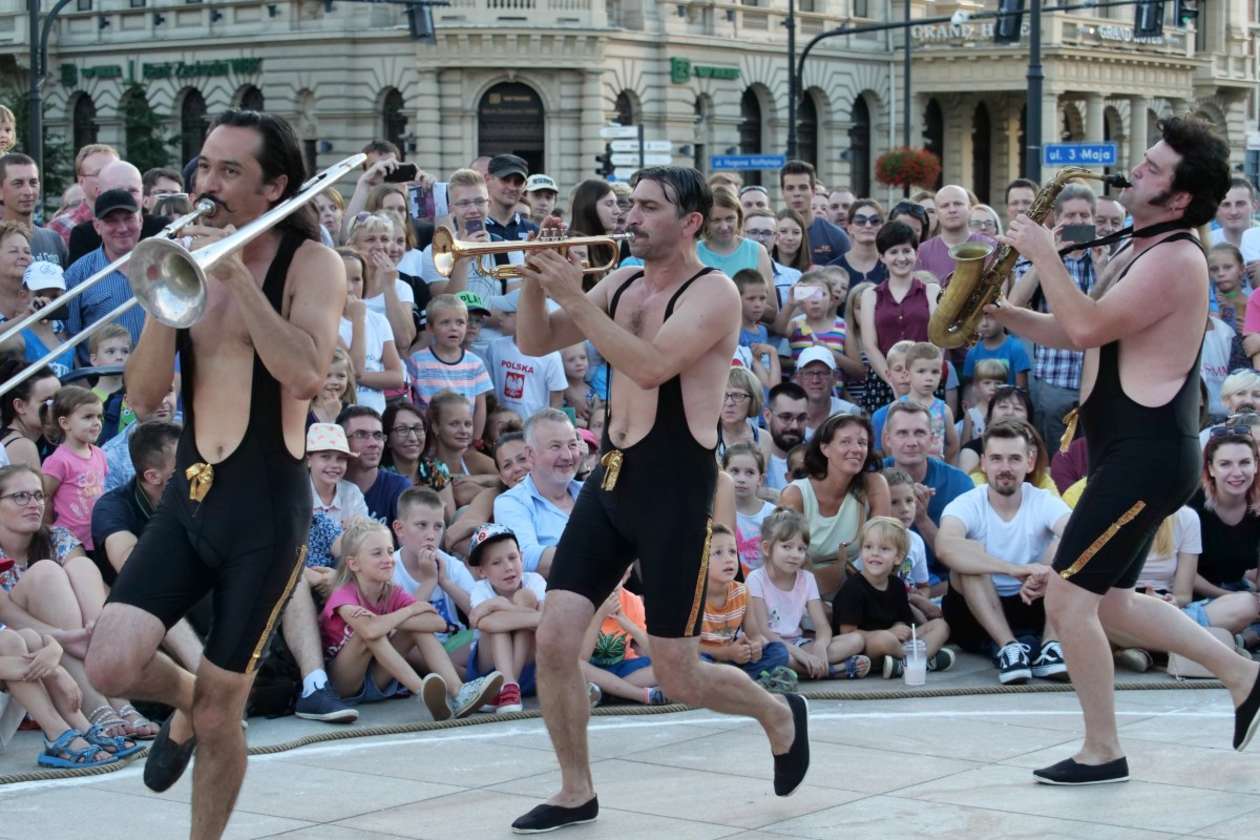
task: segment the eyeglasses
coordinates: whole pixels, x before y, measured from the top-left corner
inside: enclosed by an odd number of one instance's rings
[[[857,226],[865,226],[878,227],[883,223],[883,219],[877,215],[872,216],[862,215],[854,215],[850,221],[850,225]]]
[[[484,208],[488,206],[488,199],[481,198],[477,199],[467,199],[452,203],[451,207],[462,210],[472,208]]]
[[[349,435],[351,439],[364,442],[370,440],[382,442],[386,439],[385,433],[381,431],[371,432],[364,430],[360,430],[354,432]]]
[[[751,395],[740,392],[726,392],[723,396],[724,403],[728,403],[739,404],[747,401],[751,399]]]
[[[418,424],[407,426],[396,426],[391,429],[391,432],[403,438],[414,436],[418,439],[424,435],[425,430],[423,424]]]
[[[993,220],[987,219],[973,219],[968,222],[969,228],[976,229],[986,229],[996,231],[997,226]]]
[[[829,369],[825,369],[823,370],[804,370],[798,371],[798,375],[806,379],[824,379],[830,377],[833,372]]]
[[[46,496],[42,491],[19,491],[17,492],[1,496],[0,499],[6,499],[13,500],[20,507],[25,507],[29,505],[33,502],[41,505],[45,502]]]

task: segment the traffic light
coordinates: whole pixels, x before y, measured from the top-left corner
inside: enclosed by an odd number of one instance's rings
[[[994,42],[1000,44],[1017,44],[1021,41],[1022,18],[1025,4],[1024,0],[999,0],[998,12],[1002,15],[997,18],[994,23]]]
[[[1134,37],[1160,37],[1163,33],[1164,7],[1164,0],[1139,0],[1135,8]]]
[[[434,26],[431,7],[427,5],[412,4],[407,6],[406,13],[408,18],[410,34],[413,40],[431,43],[435,42]]]
[[[1174,19],[1179,26],[1184,26],[1188,23],[1197,19],[1199,13],[1198,4],[1198,0],[1175,0],[1175,8]]]
[[[616,168],[612,160],[613,154],[611,143],[606,143],[604,153],[595,157],[598,166],[594,173],[602,177],[607,178],[613,175]]]

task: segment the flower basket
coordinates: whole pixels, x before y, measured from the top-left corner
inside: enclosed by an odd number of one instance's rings
[[[915,186],[933,188],[941,174],[941,164],[939,158],[929,150],[907,147],[899,147],[882,155],[877,159],[875,170],[876,178],[883,184],[902,187],[907,190]]]

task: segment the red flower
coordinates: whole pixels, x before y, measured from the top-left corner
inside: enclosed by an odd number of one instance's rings
[[[933,153],[927,150],[908,147],[898,147],[880,156],[876,162],[875,175],[880,182],[892,186],[898,186],[908,189],[915,186],[930,187],[934,186],[941,173],[940,159]]]

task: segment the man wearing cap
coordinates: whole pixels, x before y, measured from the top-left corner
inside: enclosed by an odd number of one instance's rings
[[[538,173],[529,176],[525,184],[525,190],[526,200],[531,209],[530,216],[530,221],[536,225],[540,225],[556,208],[558,196],[558,189],[555,181],[548,175]]]
[[[65,275],[67,288],[72,289],[111,263],[134,250],[141,234],[140,208],[138,198],[124,188],[99,193],[94,204],[95,228],[102,241],[101,246],[85,255],[71,265]],[[127,276],[120,270],[114,270],[68,304],[66,324],[71,334],[78,333],[133,296]],[[131,333],[133,345],[137,342],[145,320],[144,310],[137,305],[116,319]],[[82,365],[90,364],[86,341],[78,347],[78,357]]]
[[[65,244],[55,232],[35,226],[33,219],[33,214],[39,198],[40,180],[38,167],[33,159],[21,153],[11,152],[0,157],[0,197],[3,201],[1,220],[18,223],[31,230],[31,251],[33,260],[51,262],[61,267],[67,265]]]
[[[538,226],[517,212],[515,207],[520,202],[528,173],[527,163],[517,155],[503,154],[494,156],[490,161],[486,180],[490,203],[485,225],[487,233],[508,241],[528,239],[529,235],[538,231]],[[496,255],[496,263],[502,265],[508,262],[506,254]]]
[[[820,345],[814,345],[803,350],[797,360],[794,380],[807,394],[807,417],[805,433],[805,440],[831,415],[837,413],[860,413],[860,409],[854,404],[835,396],[835,382],[836,364],[832,350]]]
[[[132,194],[138,204],[143,205],[145,201],[143,177],[135,166],[125,161],[114,160],[101,169],[98,181],[100,193],[120,188]],[[78,224],[72,231],[69,239],[67,264],[71,264],[101,245],[101,239],[92,219]],[[155,216],[142,212],[141,239],[157,235],[169,220],[166,216]]]

